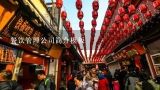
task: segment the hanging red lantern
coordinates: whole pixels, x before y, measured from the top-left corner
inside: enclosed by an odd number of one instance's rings
[[[77,14],[78,18],[81,20],[83,17],[83,13],[80,9]]]
[[[133,17],[133,21],[138,22],[139,20],[139,15],[138,14],[134,14]]]
[[[129,16],[130,15],[126,14],[123,16],[123,20],[126,22],[130,21],[129,20]]]
[[[93,19],[92,22],[92,26],[95,27],[97,26],[97,23],[95,19]]]
[[[116,0],[109,0],[109,7],[115,7],[116,6],[117,2]]]
[[[76,0],[76,8],[79,10],[81,10],[82,6],[82,1],[80,0]]]
[[[84,28],[81,28],[80,30],[81,34],[85,32]]]
[[[113,23],[112,26],[113,29],[116,29],[117,28],[117,24],[115,23]]]
[[[147,11],[147,6],[145,4],[141,4],[139,7],[139,9],[142,13],[146,13]]]
[[[104,25],[108,26],[110,22],[111,21],[107,18],[105,18],[104,21]]]
[[[72,33],[72,29],[71,26],[68,30],[69,33]]]
[[[61,13],[61,17],[64,21],[65,19],[66,21],[67,15],[66,11],[62,11]]]
[[[82,28],[84,27],[84,22],[81,20],[79,23],[79,27]]]
[[[130,4],[131,0],[122,0],[123,5],[126,6]]]
[[[105,25],[102,25],[101,30],[102,33],[105,33],[107,28]]]
[[[96,31],[94,27],[91,29],[92,34],[93,33],[95,33],[95,31]]]
[[[157,0],[153,2],[153,7],[156,9],[160,9],[160,1]]]
[[[60,9],[62,7],[63,3],[63,1],[61,0],[56,0],[56,7]]]
[[[118,15],[116,15],[115,18],[115,22],[118,23],[121,21],[121,17]]]
[[[143,25],[142,19],[141,21],[140,19],[137,23],[137,24],[139,27]]]
[[[68,30],[70,27],[70,22],[68,21],[65,22],[65,26]]]
[[[75,36],[75,34],[73,32],[71,36],[73,39]]]
[[[98,0],[94,0],[92,4],[93,10],[97,11],[99,8],[99,4]]]
[[[98,15],[98,12],[96,11],[92,11],[92,17],[95,19],[97,19]]]
[[[118,10],[118,14],[121,16],[122,16],[126,13],[124,8],[122,7],[121,6]]]
[[[152,16],[151,12],[149,11],[148,11],[144,14],[145,18],[150,19]]]
[[[119,23],[119,28],[122,29],[124,28],[124,23],[122,22]]]
[[[136,8],[135,7],[132,3],[129,7],[128,5],[128,8],[129,14],[134,14],[136,12]]]
[[[114,29],[112,28],[110,28],[109,33],[109,35],[112,35],[114,33]]]
[[[128,28],[132,28],[133,25],[131,21],[130,20],[127,24]]]
[[[111,10],[107,10],[106,13],[106,17],[111,18],[112,16],[112,11]]]

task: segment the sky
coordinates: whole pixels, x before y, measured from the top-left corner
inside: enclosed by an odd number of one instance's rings
[[[67,21],[68,19],[71,23],[71,26],[75,34],[75,36],[77,39],[81,38],[80,30],[79,25],[79,20],[77,16],[78,9],[77,11],[75,4],[76,0],[63,0],[63,5],[62,10],[65,10],[67,13]],[[92,2],[95,0],[82,0],[82,10],[84,14],[84,16],[82,20],[84,21],[85,36],[86,40],[87,54],[87,56],[89,56],[90,48],[90,31],[92,27],[91,22],[93,18],[92,17],[92,10],[93,12],[92,6]],[[98,13],[97,24],[95,38],[93,46],[93,50],[95,48],[95,44],[97,40],[97,39],[99,36],[99,31],[101,28],[105,13],[108,7],[108,0],[98,0],[99,2],[99,8]],[[84,45],[80,44],[82,50],[82,54],[84,52],[83,50],[83,46]],[[50,2],[51,0],[45,0],[46,2]],[[57,0],[52,0],[54,1],[55,1]],[[93,51],[94,53],[94,50]]]

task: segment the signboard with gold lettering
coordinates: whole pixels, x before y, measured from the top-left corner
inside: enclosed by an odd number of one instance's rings
[[[2,32],[2,36],[3,35],[7,37],[11,38],[11,40],[15,42],[12,43],[21,44],[26,44],[40,50],[46,51],[50,48],[52,43],[51,42],[50,44],[48,39],[51,37],[48,35],[52,35],[48,32],[46,32],[44,26],[38,26],[32,22],[32,18],[28,16],[24,13],[20,11],[21,12],[18,12],[16,16],[13,21],[12,21],[7,29]]]

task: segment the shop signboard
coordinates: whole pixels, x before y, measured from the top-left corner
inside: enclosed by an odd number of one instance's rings
[[[21,11],[19,11],[16,15],[16,16],[13,21],[12,21],[7,29],[2,32],[2,36],[3,35],[11,39],[11,44],[13,40],[14,42],[15,40],[15,43],[22,45],[26,45],[31,46],[36,49],[44,51],[46,51],[50,49],[52,43],[49,43],[49,40],[48,40],[50,37],[48,33],[44,33],[44,28],[39,26],[36,26],[31,20],[31,18],[27,17],[27,15]]]
[[[17,55],[17,50],[13,48],[8,47],[0,44],[0,63],[15,63],[15,62]]]

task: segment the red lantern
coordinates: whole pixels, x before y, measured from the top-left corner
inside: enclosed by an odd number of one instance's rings
[[[121,16],[122,16],[126,13],[124,8],[122,7],[121,6],[118,10],[118,14]]]
[[[80,9],[77,14],[78,18],[81,20],[83,17],[83,13]]]
[[[105,25],[102,25],[101,30],[102,33],[105,33],[107,28],[106,27]]]
[[[68,33],[72,33],[72,28],[71,27],[68,29]]]
[[[79,27],[82,28],[84,27],[84,22],[81,20],[79,23]]]
[[[92,22],[92,26],[95,27],[97,26],[97,23],[95,19],[93,19]]]
[[[72,38],[76,36],[75,35],[73,32],[71,36]]]
[[[131,4],[132,5],[128,6],[128,8],[129,14],[133,14],[137,11],[136,10],[135,6]]]
[[[96,11],[92,11],[92,17],[95,19],[97,19],[98,15],[98,12]]]
[[[117,3],[116,0],[109,0],[109,7],[115,7]]]
[[[111,21],[107,18],[105,18],[104,21],[104,25],[108,26],[110,22]]]
[[[94,26],[91,30],[92,33],[95,33],[95,29]]]
[[[69,29],[70,27],[70,23],[71,22],[67,21],[65,23],[66,28]]]
[[[142,13],[146,13],[147,11],[147,6],[145,4],[141,4],[139,7],[139,9]]]
[[[107,10],[106,13],[106,17],[111,18],[112,16],[112,11],[111,10]]]
[[[121,21],[121,17],[118,15],[116,15],[115,18],[115,22],[118,23]]]
[[[125,6],[129,5],[131,0],[122,0],[122,2],[124,5]]]
[[[112,26],[113,29],[116,29],[117,28],[117,24],[115,23],[113,23]]]
[[[130,20],[127,24],[128,27],[131,28],[132,28],[133,25],[131,21]]]
[[[99,4],[97,0],[94,0],[92,4],[93,10],[97,11],[99,8]]]
[[[148,19],[152,17],[152,15],[150,11],[148,11],[144,14],[145,18],[147,18]]]
[[[126,14],[123,16],[123,20],[126,22],[130,21],[129,20],[129,16],[130,15]]]
[[[139,15],[138,14],[134,14],[133,17],[133,21],[138,22],[139,20]]]
[[[61,8],[63,4],[62,0],[56,0],[56,7],[60,9]]]
[[[81,28],[80,30],[81,34],[85,32],[84,29],[85,28]]]
[[[139,27],[143,25],[142,19],[141,21],[140,19],[137,23],[137,24]]]
[[[64,21],[65,19],[66,21],[67,15],[66,11],[62,11],[61,13],[61,17]]]
[[[122,22],[119,23],[119,28],[122,29],[124,28],[124,23]]]
[[[77,0],[76,3],[76,8],[79,10],[81,10],[82,6],[82,1],[81,0]]]
[[[160,9],[160,1],[157,0],[153,2],[153,7],[156,9]]]

